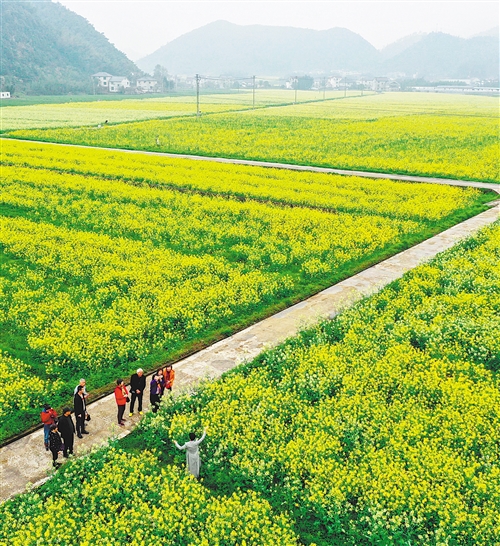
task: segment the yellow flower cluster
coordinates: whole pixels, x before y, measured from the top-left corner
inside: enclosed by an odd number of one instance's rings
[[[0,351],[0,376],[2,380],[0,384],[0,430],[4,428],[7,420],[12,418],[12,415],[17,411],[23,414],[30,414],[38,417],[43,403],[49,399],[52,393],[60,389],[62,385],[60,380],[53,381],[43,380],[37,377],[34,377],[29,366],[20,360],[12,357],[5,353]],[[0,437],[5,435],[0,433]]]
[[[57,545],[64,546],[93,546],[97,544],[148,546],[157,544],[177,546],[292,546],[298,543],[289,518],[283,514],[274,514],[268,502],[254,492],[236,492],[229,496],[213,497],[204,486],[177,469],[163,465],[150,451],[134,457],[110,447],[105,453],[94,454],[92,458],[100,460],[70,463],[62,476],[56,476],[61,488],[48,483],[40,493],[27,494],[3,505],[0,509],[0,545],[5,546]]]
[[[429,113],[421,113],[421,108],[410,106],[398,115],[377,115],[373,105],[353,119],[348,112],[355,100],[362,106],[364,99],[358,98],[342,102],[348,109],[344,118],[340,112],[331,116],[307,114],[308,105],[300,105],[304,115],[286,115],[287,108],[275,109],[279,115],[272,115],[260,110],[251,113],[225,114],[198,119],[177,119],[147,121],[108,127],[104,132],[86,128],[52,130],[14,131],[11,136],[31,139],[118,148],[125,148],[272,161],[374,171],[500,182],[500,166],[498,160],[498,110],[493,102],[488,102],[489,109],[472,115],[468,106],[454,102],[449,115],[441,104]],[[327,109],[329,104],[337,113],[340,101],[331,101],[320,108]],[[390,96],[383,105],[387,111],[391,109]],[[401,99],[396,99],[395,109],[402,108]],[[469,98],[478,101],[484,97]],[[160,145],[155,144],[159,135]]]
[[[294,105],[278,108],[268,108],[259,112],[259,116],[292,116],[331,119],[365,119],[376,120],[380,118],[397,116],[426,115],[461,116],[498,117],[498,102],[496,97],[482,97],[461,95],[414,93],[386,93],[368,94],[364,92],[361,98],[358,91],[355,97],[353,92],[347,101],[337,100]]]
[[[0,241],[7,255],[16,257],[19,262],[11,265],[10,271],[16,278],[5,283],[5,293],[10,296],[4,301],[6,321],[27,332],[28,347],[50,361],[47,367],[51,373],[59,373],[63,370],[96,369],[148,355],[152,349],[166,346],[174,341],[187,338],[206,327],[212,327],[224,319],[269,299],[288,292],[293,283],[276,273],[262,273],[257,270],[245,271],[230,264],[221,257],[184,255],[165,248],[159,248],[148,241],[139,241],[59,227],[46,223],[16,218],[12,219],[0,218]]]
[[[500,221],[331,321],[325,322],[215,382],[202,385],[199,392],[165,402],[158,413],[141,421],[139,444],[162,446],[162,457],[177,461],[175,466],[161,462],[148,450],[136,456],[111,447],[72,462],[41,489],[8,502],[0,507],[0,545],[60,544],[64,545],[106,543],[201,545],[292,545],[301,542],[329,544],[381,544],[488,545],[499,543],[500,467],[499,459],[500,395],[497,386],[500,357],[497,332],[500,328]],[[184,458],[173,446],[171,441],[208,425],[209,434],[203,445],[203,469],[217,495],[183,474]]]
[[[6,131],[24,129],[89,126],[94,126],[93,131],[103,130],[105,121],[111,124],[150,119],[163,119],[173,117],[196,115],[196,105],[188,102],[183,102],[140,100],[124,100],[120,101],[79,102],[22,106],[12,106],[0,108],[2,119],[2,130]],[[245,106],[237,104],[209,104],[205,102],[203,111],[212,113],[245,108]]]

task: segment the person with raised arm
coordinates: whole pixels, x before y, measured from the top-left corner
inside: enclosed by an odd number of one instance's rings
[[[174,442],[175,446],[180,450],[186,450],[186,460],[187,468],[188,472],[194,476],[199,480],[200,470],[200,458],[198,445],[205,439],[207,430],[205,427],[203,434],[200,439],[196,439],[195,433],[191,432],[189,435],[190,440],[181,446],[175,440]]]

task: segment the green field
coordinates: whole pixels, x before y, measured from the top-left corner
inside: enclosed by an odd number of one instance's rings
[[[398,93],[368,95],[306,92],[286,90],[257,90],[255,104],[253,92],[201,94],[199,119],[194,95],[99,101],[37,104],[2,108],[0,228],[0,443],[38,424],[41,404],[49,402],[59,410],[72,401],[74,384],[84,376],[93,396],[111,392],[118,376],[127,377],[140,366],[149,371],[202,348],[485,210],[497,193],[445,185],[411,183],[184,159],[134,151],[170,152],[500,182],[497,98]],[[158,414],[147,413],[129,436],[71,459],[44,484],[0,505],[0,546],[172,545],[177,546],[489,546],[500,544],[500,289],[500,224],[499,220],[350,308],[228,372],[218,381],[203,381],[164,399]],[[172,445],[207,427],[200,482],[184,472],[185,456]]]

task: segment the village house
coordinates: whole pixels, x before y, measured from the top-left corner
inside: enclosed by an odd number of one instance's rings
[[[328,81],[327,85],[332,88],[335,89],[339,87],[340,87],[340,82],[342,81],[342,77],[339,75],[337,76],[332,76],[328,78]]]
[[[159,86],[158,82],[155,78],[149,77],[142,77],[137,79],[137,87],[136,89],[138,93],[144,93],[159,92]]]
[[[98,86],[103,88],[108,89],[108,85],[110,80],[113,76],[111,74],[104,72],[99,72],[97,73],[92,75],[92,78],[96,81]]]
[[[10,92],[6,91],[2,91],[1,93],[0,91],[0,99],[11,98],[11,96]]]
[[[378,92],[386,91],[389,80],[387,77],[375,77],[372,82],[372,90]]]
[[[95,84],[97,82],[97,88],[98,92],[102,92],[102,91],[114,93],[120,92],[131,87],[131,83],[129,79],[123,76],[114,76],[108,73],[104,72],[99,72],[92,75]]]
[[[394,80],[390,80],[387,85],[386,88],[387,92],[388,91],[396,92],[401,90],[401,86],[398,82]]]
[[[126,77],[122,76],[112,76],[109,81],[109,92],[116,93],[124,90],[130,88],[131,82]]]

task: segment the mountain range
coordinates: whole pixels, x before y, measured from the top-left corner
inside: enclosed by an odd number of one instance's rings
[[[381,74],[398,73],[432,79],[459,78],[473,78],[498,79],[499,61],[498,27],[480,35],[465,39],[442,33],[414,34],[397,41],[380,51],[359,35],[344,28],[334,28],[322,31],[298,28],[255,25],[242,26],[224,21],[216,21],[181,36],[138,61],[137,66],[150,73],[158,63],[174,74],[241,75],[263,75],[288,76],[295,73],[320,73],[327,74],[337,71],[369,71]]]
[[[264,77],[315,74],[326,76],[334,72],[369,72],[375,75],[395,73],[430,79],[457,79],[471,77],[486,79],[498,79],[499,67],[498,27],[471,38],[465,39],[441,33],[409,35],[379,51],[361,36],[345,28],[336,28],[320,31],[300,28],[253,25],[244,26],[222,21],[216,21],[181,36],[134,64],[85,19],[58,3],[32,0],[10,0],[2,3],[0,43],[2,58],[0,77],[2,89],[22,91],[34,94],[63,94],[73,92],[92,92],[91,73],[104,72],[133,79],[144,72],[152,73],[157,65],[167,68],[170,74],[252,76]]]
[[[99,71],[104,71],[116,75],[130,76],[134,73],[142,74],[135,64],[114,46],[85,19],[58,3],[11,0],[2,4],[2,25],[0,39],[2,58],[1,69],[2,87],[43,94],[49,93],[54,94],[73,92],[90,92],[92,88],[90,75]]]

